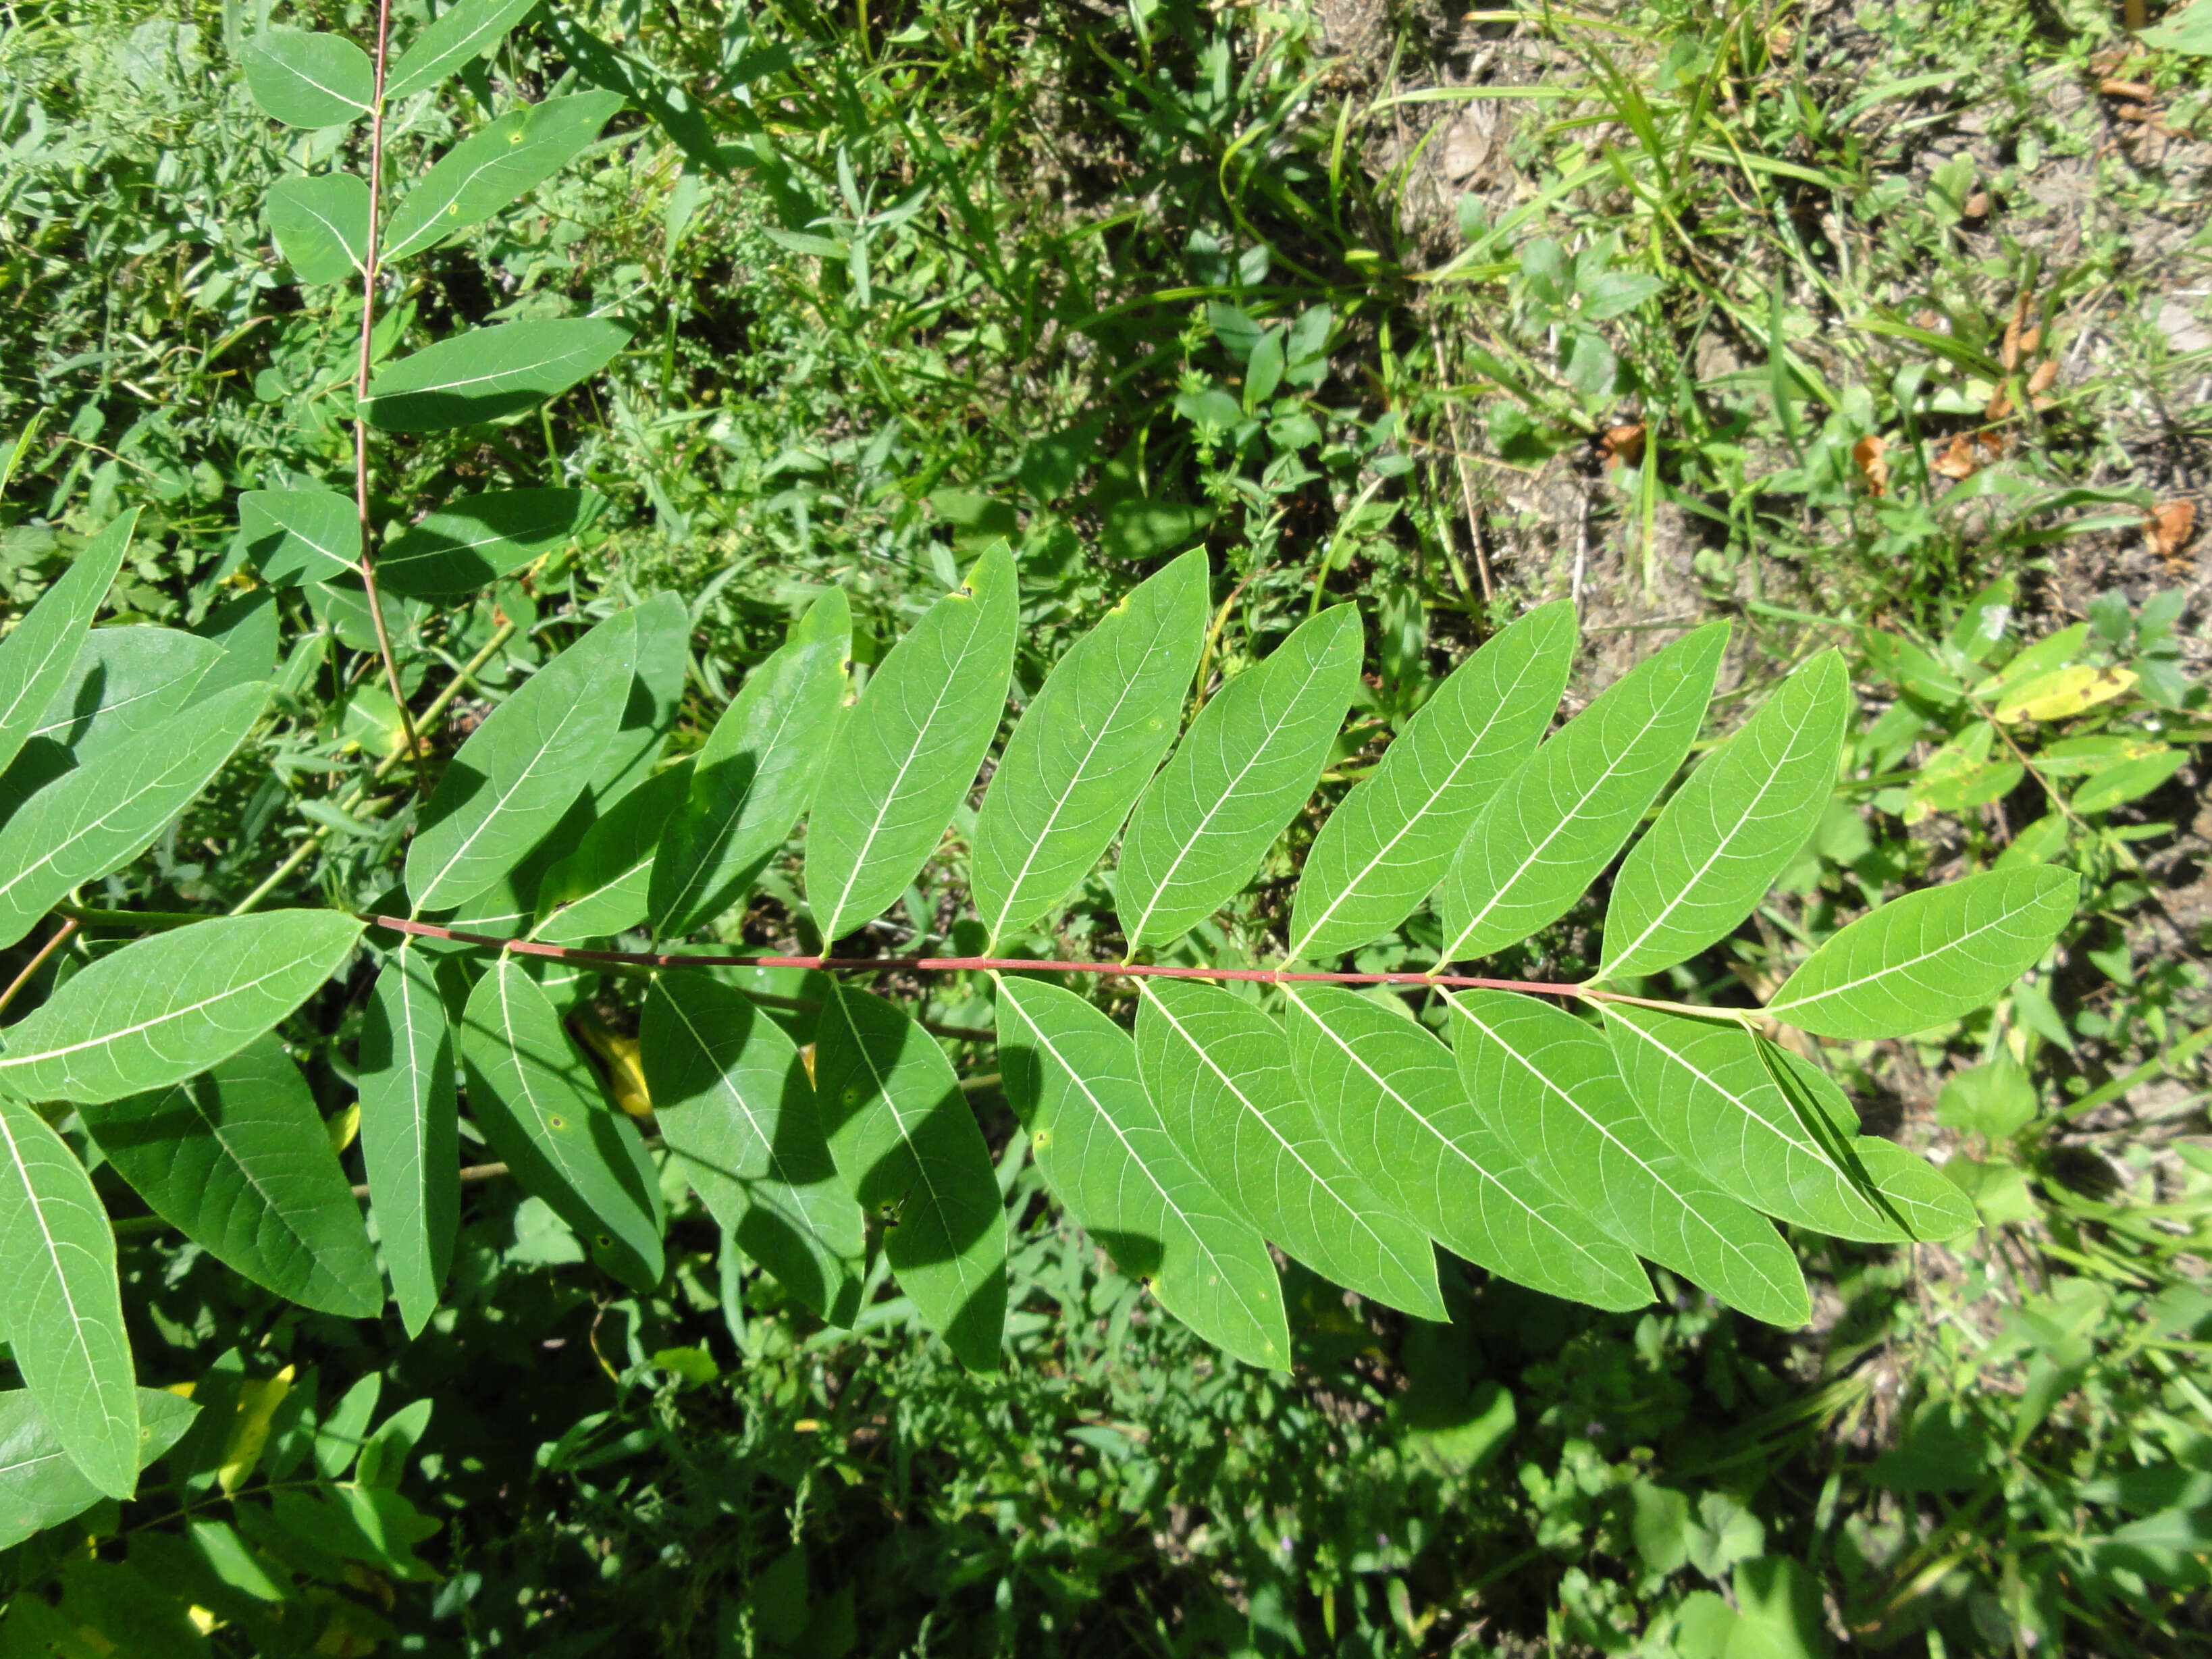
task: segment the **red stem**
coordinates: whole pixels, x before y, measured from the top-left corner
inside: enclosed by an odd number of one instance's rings
[[[923,972],[987,970],[1226,981],[1278,984],[1396,985],[1463,989],[1492,989],[1567,998],[1584,997],[1582,986],[1428,973],[1360,974],[1281,969],[1247,969],[982,957],[828,957],[815,956],[720,955],[599,951],[458,931],[431,923],[380,915],[367,919],[374,925],[393,932],[554,959],[651,968],[723,966],[796,969],[835,972],[908,969]]]

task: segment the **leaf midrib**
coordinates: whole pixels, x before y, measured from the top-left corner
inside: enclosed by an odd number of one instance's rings
[[[2040,893],[2032,894],[2026,902],[2011,906],[2004,913],[1966,933],[1947,940],[1930,950],[1902,960],[1887,961],[1872,972],[1834,986],[1823,988],[1811,994],[1768,1004],[1766,1012],[1778,1016],[1788,1009],[1806,1007],[1841,996],[1881,978],[1899,975],[1950,951],[1959,950],[1980,935],[2000,928],[2042,897]]]
[[[58,1240],[47,1223],[44,1205],[32,1182],[28,1166],[15,1126],[8,1121],[7,1110],[0,1108],[0,1136],[5,1136],[9,1165],[23,1190],[24,1199],[37,1225],[52,1277],[58,1287],[69,1315],[70,1346],[91,1383],[90,1394],[106,1423],[118,1425],[124,1420],[107,1409],[85,1330],[94,1322],[80,1314],[68,1273],[63,1269]],[[23,1334],[10,1331],[10,1335],[20,1341]]]
[[[467,859],[479,839],[488,833],[517,794],[536,778],[547,756],[560,744],[574,723],[598,717],[600,712],[594,699],[580,695],[562,714],[551,734],[539,744],[523,769],[480,816],[477,822],[456,847],[452,854],[423,886],[424,894],[432,894]],[[423,906],[418,902],[417,914]]]

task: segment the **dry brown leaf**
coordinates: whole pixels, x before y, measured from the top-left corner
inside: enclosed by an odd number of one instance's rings
[[[1608,473],[1621,465],[1633,466],[1640,464],[1645,447],[1646,428],[1643,422],[1616,424],[1601,437],[1599,447],[1606,456],[1606,470]]]
[[[2000,381],[1994,389],[1984,408],[1984,417],[1986,422],[1996,422],[2008,418],[2013,411],[2014,406],[2006,385]]]
[[[2033,308],[2033,293],[2024,289],[2018,295],[2003,333],[2000,356],[2001,363],[2008,371],[2014,368],[2022,355],[2033,352],[2039,337],[2039,330],[2028,325],[2027,319]]]
[[[1887,441],[1878,434],[1869,434],[1854,445],[1852,454],[1863,478],[1875,496],[1886,496],[1890,467],[1887,459]]]
[[[2027,387],[2035,408],[2040,410],[2054,406],[2057,401],[2054,398],[2045,395],[2057,380],[2060,366],[2054,361],[2047,361],[2037,367],[2027,380]]]
[[[2182,550],[2191,538],[2195,514],[2194,503],[2185,499],[2162,504],[2146,516],[2143,529],[2145,544],[2150,550],[2170,562],[2177,562]]]
[[[1932,474],[1961,482],[2002,456],[2004,441],[1996,434],[1985,432],[1956,434],[1930,465]]]
[[[1980,219],[1987,216],[1990,205],[1990,198],[1987,191],[1977,191],[1967,198],[1962,207],[1963,216],[1967,219]]]
[[[2155,98],[2154,89],[2147,83],[2110,78],[2100,81],[2098,91],[2102,95],[2147,101]]]

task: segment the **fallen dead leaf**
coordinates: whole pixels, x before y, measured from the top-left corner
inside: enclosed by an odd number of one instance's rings
[[[2147,83],[2110,78],[2100,81],[2098,91],[2102,95],[2147,101],[2155,98],[2154,89]]]
[[[2060,366],[2054,361],[2047,361],[2039,366],[2028,377],[2027,389],[2035,407],[2039,410],[2054,406],[2057,399],[2044,394],[2057,382]]]
[[[1990,207],[1990,198],[1987,191],[1977,191],[1967,198],[1962,207],[1963,217],[1969,219],[1980,219],[1987,216]]]
[[[2146,516],[2143,531],[2146,547],[2170,562],[2178,562],[2182,550],[2191,540],[2194,526],[2195,506],[2190,500],[2179,500],[2162,504]]]
[[[1886,496],[1890,467],[1887,459],[1887,441],[1878,434],[1870,434],[1856,443],[1851,454],[1863,478],[1875,496]]]
[[[2002,453],[2003,439],[1990,432],[1956,434],[1930,465],[1931,473],[1960,482],[1994,462]]]
[[[1599,448],[1606,456],[1606,471],[1609,473],[1622,464],[1632,466],[1640,464],[1645,447],[1646,428],[1643,422],[1618,424],[1607,430],[1600,440]]]

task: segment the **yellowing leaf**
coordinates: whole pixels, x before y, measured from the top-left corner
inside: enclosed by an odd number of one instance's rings
[[[225,1443],[218,1474],[219,1485],[226,1496],[233,1495],[252,1475],[267,1441],[274,1413],[289,1393],[296,1367],[289,1364],[270,1379],[247,1379],[240,1383],[236,1420]]]
[[[1995,719],[2009,723],[2027,720],[2046,721],[2068,718],[2124,694],[2135,684],[2137,676],[2129,670],[2075,664],[2030,679],[2008,690],[1995,709]]]

